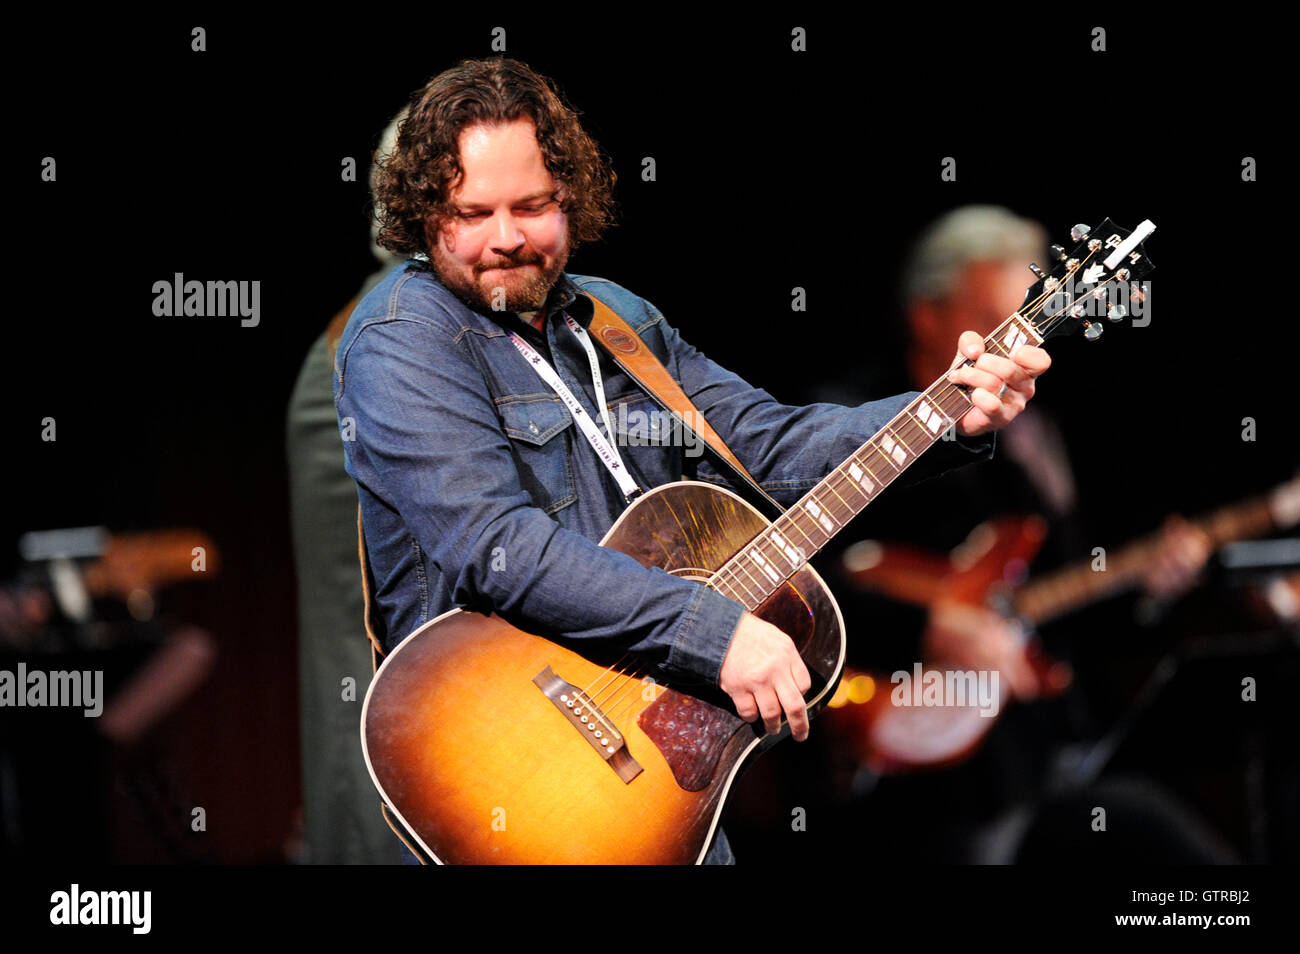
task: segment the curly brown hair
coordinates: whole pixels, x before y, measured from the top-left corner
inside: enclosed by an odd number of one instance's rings
[[[426,236],[436,233],[454,212],[449,198],[460,180],[459,136],[465,128],[478,124],[494,125],[522,118],[532,119],[546,168],[564,189],[561,207],[568,219],[570,249],[599,238],[613,222],[613,189],[617,175],[595,142],[582,130],[577,112],[564,101],[550,82],[519,61],[500,57],[482,60],[465,60],[436,76],[412,95],[392,153],[377,157],[372,181],[372,210],[379,227],[376,243],[397,254],[429,253]]]

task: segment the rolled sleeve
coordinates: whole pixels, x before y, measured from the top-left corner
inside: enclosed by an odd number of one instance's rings
[[[719,685],[721,667],[745,609],[742,605],[709,588],[702,586],[683,616],[675,634],[669,656],[669,665],[674,671],[696,673],[711,685]]]

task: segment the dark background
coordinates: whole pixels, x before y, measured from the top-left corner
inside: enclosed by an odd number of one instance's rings
[[[169,757],[189,799],[223,820],[210,841],[215,861],[274,861],[284,858],[299,801],[294,574],[287,508],[283,415],[305,350],[370,271],[364,167],[381,130],[412,90],[462,57],[490,55],[491,27],[506,27],[508,53],[554,79],[615,163],[621,221],[602,244],[579,249],[568,270],[611,278],[655,303],[693,345],[788,403],[806,402],[829,386],[892,394],[901,352],[896,283],[906,245],[935,215],[966,202],[996,202],[1042,222],[1061,243],[1074,222],[1155,220],[1152,324],[1114,327],[1094,346],[1076,337],[1052,343],[1054,365],[1038,391],[1066,434],[1099,543],[1112,545],[1157,525],[1167,511],[1197,512],[1277,484],[1295,468],[1294,326],[1282,287],[1292,269],[1282,235],[1283,161],[1274,136],[1282,99],[1270,76],[1267,28],[1175,23],[1124,16],[1067,19],[807,18],[800,13],[718,20],[631,7],[617,19],[563,10],[531,18],[504,13],[450,21],[438,6],[279,22],[209,13],[160,16],[144,22],[50,18],[10,38],[41,66],[9,104],[19,136],[7,152],[22,212],[13,223],[5,401],[12,439],[0,567],[15,570],[17,535],[28,530],[102,523],[117,532],[190,524],[211,533],[225,559],[218,578],[163,594],[164,609],[208,628],[219,644],[216,672],[170,724]],[[176,273],[200,280],[261,280],[261,326],[242,329],[237,318],[155,318],[151,285]],[[807,288],[809,313],[791,318],[790,288]],[[808,28],[808,53],[789,51],[791,26]],[[1108,28],[1108,52],[1089,51],[1092,26]],[[207,28],[207,52],[190,52],[190,28]],[[1258,160],[1259,182],[1241,182],[1242,156]],[[40,160],[56,157],[58,182],[39,181]],[[957,158],[957,182],[940,182],[942,157]],[[641,182],[641,157],[656,158],[658,181]],[[341,160],[356,158],[359,182],[340,181]],[[58,441],[41,441],[41,418],[56,418]],[[1240,440],[1245,416],[1257,420],[1257,441]]]

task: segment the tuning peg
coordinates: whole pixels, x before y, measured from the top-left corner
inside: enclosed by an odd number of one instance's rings
[[[1066,256],[1066,250],[1061,245],[1053,244],[1050,248],[1050,253],[1058,260],[1065,260]]]
[[[1115,322],[1122,320],[1127,314],[1127,309],[1122,304],[1113,303],[1108,306],[1107,312],[1107,316],[1110,321]]]
[[[1046,272],[1039,266],[1035,263],[1031,263],[1027,266],[1037,278],[1044,280],[1048,277]]]
[[[1091,227],[1083,223],[1072,226],[1071,233],[1071,239],[1076,242],[1084,241],[1091,234]]]
[[[1084,327],[1084,337],[1090,341],[1094,341],[1101,337],[1105,327],[1099,322],[1085,322]]]

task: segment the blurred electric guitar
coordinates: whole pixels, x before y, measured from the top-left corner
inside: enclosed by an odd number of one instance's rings
[[[1022,583],[1043,539],[1046,527],[1040,516],[1005,516],[979,526],[947,557],[901,544],[861,541],[845,551],[841,566],[846,577],[857,585],[904,602],[931,607],[939,598],[994,608],[1025,631],[1110,596],[1138,588],[1161,540],[1157,531],[1107,555],[1103,573],[1089,559]],[[839,690],[829,703],[828,726],[878,775],[949,766],[974,754],[996,722],[996,716],[982,715],[978,706],[894,706],[891,701],[892,681],[882,674],[847,671]],[[1294,526],[1300,519],[1300,480],[1298,476],[1263,496],[1223,508],[1192,522],[1209,537],[1213,548]],[[1072,677],[1068,666],[1044,654],[1036,637],[1025,641],[1025,657],[1037,680],[1037,695],[1049,699],[1066,689]],[[999,714],[1010,698],[1004,680],[1000,680]],[[923,670],[922,679],[932,671],[942,677],[945,667],[937,660]]]
[[[438,863],[700,863],[707,850],[734,778],[746,760],[790,734],[787,723],[774,735],[738,717],[728,696],[716,687],[664,685],[647,678],[634,659],[586,658],[567,645],[520,630],[502,618],[456,609],[427,622],[396,646],[377,669],[362,712],[362,744],[368,767],[382,798],[416,850]],[[636,498],[600,542],[651,567],[705,583],[789,634],[813,678],[806,700],[810,716],[822,711],[840,679],[845,651],[842,620],[834,598],[807,561],[970,409],[968,390],[941,377],[774,522],[736,495],[703,481],[665,483]],[[1151,264],[1141,243],[1155,227],[1148,220],[1129,233],[1107,220],[1096,228],[1075,227],[1071,252],[1059,247],[1052,273],[1031,265],[1037,277],[1020,308],[984,340],[987,352],[1002,356],[1082,326],[1090,340],[1101,332],[1100,315],[1121,319]]]
[[[206,533],[189,527],[113,535],[101,526],[26,533],[20,541],[20,553],[39,572],[0,586],[0,645],[26,646],[36,638],[57,609],[68,619],[84,623],[92,619],[92,601],[107,599],[120,601],[135,620],[144,622],[154,616],[158,590],[177,583],[212,579],[221,565],[218,549]]]

